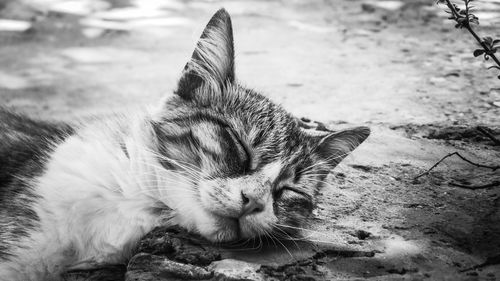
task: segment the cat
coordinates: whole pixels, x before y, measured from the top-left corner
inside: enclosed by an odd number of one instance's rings
[[[298,235],[297,230],[304,226],[311,215],[319,189],[331,169],[369,136],[369,128],[361,127],[335,132],[312,132],[301,127],[298,120],[264,96],[239,84],[235,77],[232,26],[229,14],[223,8],[215,13],[204,30],[189,61],[184,68],[173,96],[165,98],[156,106],[135,114],[117,115],[105,120],[97,119],[73,125],[36,121],[6,110],[0,112],[0,281],[57,280],[64,270],[98,264],[117,264],[126,262],[139,239],[156,226],[177,225],[214,242],[229,242],[273,234],[279,237]]]

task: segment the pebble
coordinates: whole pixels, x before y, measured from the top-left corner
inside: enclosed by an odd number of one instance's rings
[[[333,31],[333,29],[331,27],[315,25],[314,24],[306,23],[293,20],[295,21],[289,21],[288,24],[289,25],[300,30],[317,33],[327,33]]]
[[[262,281],[266,280],[262,273],[258,273],[257,271],[260,267],[260,265],[241,261],[232,259],[227,259],[219,261],[213,262],[209,269],[213,271],[215,279],[220,280],[245,280]]]
[[[0,31],[18,32],[22,32],[26,31],[32,27],[31,23],[27,21],[14,20],[6,19],[0,19]]]
[[[29,86],[30,86],[29,80],[25,78],[20,76],[10,74],[0,71],[0,88],[5,88],[13,90],[23,89],[28,87]]]
[[[86,27],[95,29],[112,30],[117,30],[124,31],[129,30],[132,28],[125,22],[109,21],[97,18],[87,17],[89,18],[84,18],[80,20],[80,24]]]
[[[370,13],[375,11],[378,9],[382,9],[391,11],[395,11],[400,9],[404,4],[403,2],[399,1],[377,1],[375,2],[370,2],[362,3],[361,6],[362,10],[366,12],[370,12]]]
[[[102,35],[106,31],[105,29],[97,28],[84,28],[83,27],[82,32],[87,38],[96,38]]]
[[[164,17],[162,18],[140,19],[129,21],[128,20],[128,24],[133,28],[152,27],[164,27],[183,26],[188,25],[191,21],[186,18],[178,17]]]
[[[432,84],[437,84],[446,82],[446,79],[442,77],[431,77],[429,81]]]
[[[106,20],[121,21],[135,19],[152,18],[164,16],[166,15],[166,12],[164,11],[153,9],[147,9],[133,8],[129,7],[127,8],[118,8],[100,12],[93,14],[93,17],[100,18]]]
[[[157,18],[148,18],[131,20],[123,21],[117,21],[105,20],[100,18],[92,17],[88,17],[81,20],[80,24],[90,28],[96,28],[108,30],[118,30],[125,31],[135,29],[133,30],[138,30],[150,27],[165,27],[184,26],[189,24],[191,22],[186,18],[179,17]]]
[[[54,12],[64,14],[68,14],[79,15],[79,16],[92,14],[92,13],[105,10],[109,8],[111,4],[105,1],[100,1],[96,0],[90,1],[79,1],[73,0],[75,1],[57,1],[49,6],[48,10]]]
[[[489,94],[490,97],[496,100],[500,100],[500,89],[498,88],[493,88],[495,89],[491,89],[488,94]]]

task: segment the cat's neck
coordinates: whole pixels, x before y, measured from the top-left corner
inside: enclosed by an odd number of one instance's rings
[[[44,175],[39,179],[38,186],[51,186],[50,191],[56,190],[60,192],[73,191],[67,199],[75,198],[82,199],[82,195],[98,192],[105,194],[110,198],[126,200],[137,200],[143,197],[155,196],[155,187],[154,175],[155,166],[158,160],[154,158],[154,142],[150,124],[145,116],[136,115],[131,117],[118,117],[84,126],[55,149],[47,166]]]

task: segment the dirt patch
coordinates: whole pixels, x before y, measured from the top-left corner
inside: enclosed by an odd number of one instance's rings
[[[498,142],[493,139],[500,139],[500,127],[490,127],[476,126],[474,127],[462,125],[457,125],[449,126],[445,124],[406,124],[404,125],[400,125],[390,126],[391,129],[404,132],[409,138],[420,137],[429,139],[461,141],[465,142],[483,144],[491,146],[498,146]]]

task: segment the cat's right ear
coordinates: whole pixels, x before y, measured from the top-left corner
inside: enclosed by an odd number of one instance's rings
[[[356,148],[370,135],[370,129],[367,127],[357,127],[321,136],[312,136],[316,141],[316,147],[315,151],[333,168],[339,163]]]
[[[174,93],[185,99],[192,99],[200,92],[199,89],[204,87],[211,91],[220,92],[228,82],[230,83],[234,82],[234,49],[232,27],[230,16],[225,9],[220,9],[213,16],[205,28],[199,40],[190,60],[186,65],[178,84],[178,88]]]

